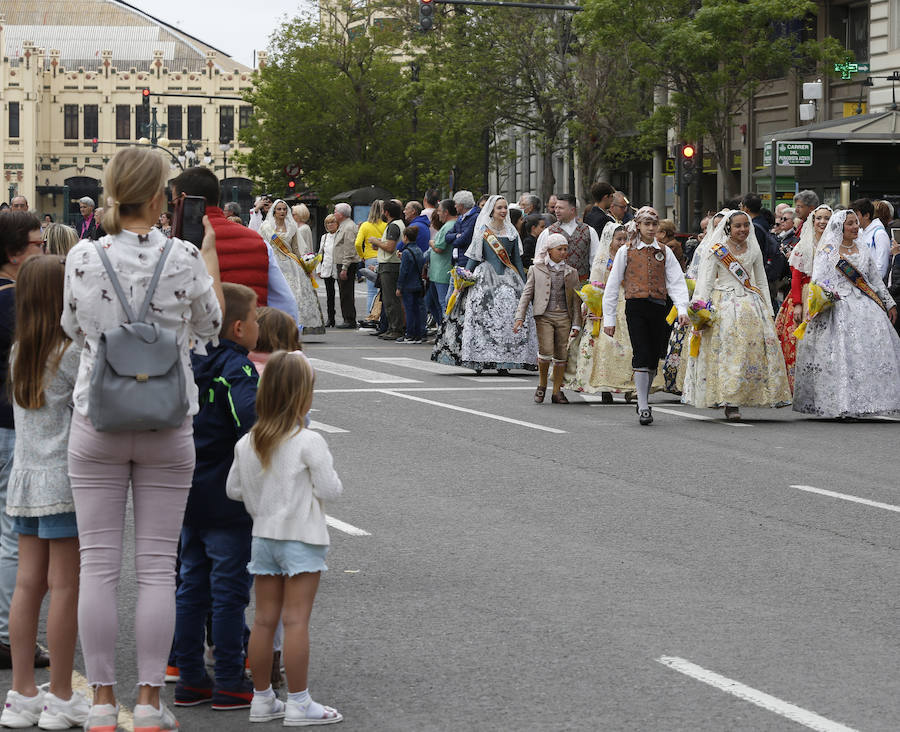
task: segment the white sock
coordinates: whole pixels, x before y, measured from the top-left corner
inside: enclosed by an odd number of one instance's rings
[[[312,700],[307,689],[301,692],[288,693],[288,697],[289,701],[293,701],[306,709],[305,715],[307,719],[323,719],[326,715],[324,706]]]
[[[638,409],[642,411],[649,408],[649,392],[651,380],[649,371],[634,371],[634,377]]]
[[[300,692],[294,692],[288,694],[288,699],[302,705],[308,703],[311,699],[308,689]]]
[[[133,712],[135,716],[139,714],[157,714],[161,712],[161,707],[155,707],[149,704],[139,704],[134,707]]]
[[[267,698],[272,698],[276,696],[271,685],[268,688],[262,691],[254,689],[254,697]]]

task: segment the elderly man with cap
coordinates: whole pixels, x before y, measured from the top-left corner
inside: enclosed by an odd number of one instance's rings
[[[105,234],[95,213],[95,202],[89,197],[86,196],[79,199],[80,218],[76,223],[75,229],[78,234],[80,239],[97,240]]]

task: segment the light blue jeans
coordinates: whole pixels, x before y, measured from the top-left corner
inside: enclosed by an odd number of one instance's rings
[[[13,520],[6,512],[7,489],[12,466],[15,440],[15,430],[0,427],[0,510],[0,561],[0,642],[9,645],[9,615],[12,598],[15,587],[18,561],[18,536],[13,529]]]
[[[375,286],[374,276],[373,278],[367,278],[367,301],[366,314],[370,313],[378,289]],[[369,258],[364,261],[364,265],[367,270],[369,266],[377,266],[377,258]]]

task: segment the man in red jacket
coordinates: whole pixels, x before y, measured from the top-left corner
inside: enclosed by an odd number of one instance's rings
[[[187,169],[172,181],[173,197],[184,195],[200,196],[206,200],[206,214],[215,232],[218,256],[222,281],[245,285],[256,291],[259,306],[267,305],[287,312],[297,323],[298,315],[297,303],[270,247],[257,232],[227,219],[223,211],[218,207],[219,195],[219,182],[214,173],[205,167],[193,167]]]

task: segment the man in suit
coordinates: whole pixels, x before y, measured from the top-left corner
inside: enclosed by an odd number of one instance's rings
[[[352,209],[348,203],[339,203],[335,205],[334,216],[339,226],[334,235],[334,243],[333,256],[338,269],[338,285],[343,322],[335,327],[342,329],[357,328],[356,312],[354,290],[357,268],[361,259],[356,250],[355,243],[358,228],[352,219]]]
[[[468,262],[465,253],[471,241],[475,225],[480,209],[475,203],[472,193],[466,190],[461,190],[456,192],[453,198],[457,210],[458,216],[453,228],[445,237],[445,242],[451,249],[455,249],[454,261],[463,266]]]
[[[80,239],[97,240],[106,234],[102,228],[95,213],[95,202],[89,197],[86,196],[79,199],[80,216],[75,228],[78,234]]]

